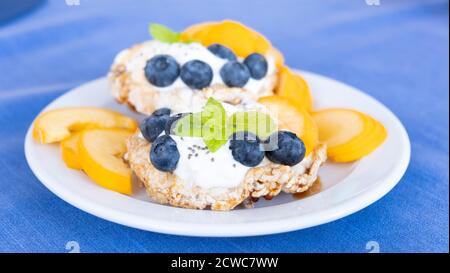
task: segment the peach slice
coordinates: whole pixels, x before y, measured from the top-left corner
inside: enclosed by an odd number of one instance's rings
[[[206,39],[206,35],[208,35],[210,30],[217,26],[219,24],[216,22],[202,22],[204,23],[200,23],[192,25],[187,28],[181,33],[181,37],[183,41],[195,40],[200,42]]]
[[[272,56],[275,60],[275,64],[277,68],[282,68],[284,65],[284,57],[282,53],[276,48],[272,46],[266,53],[267,55]]]
[[[368,138],[370,138],[373,133],[375,129],[376,124],[375,120],[368,116],[364,114],[357,112],[361,117],[364,121],[364,126],[363,130],[360,134],[349,141],[343,144],[328,148],[327,152],[332,156],[332,157],[336,155],[344,154],[353,149],[362,143],[366,142]]]
[[[319,139],[327,144],[328,149],[331,149],[350,141],[362,134],[365,128],[365,122],[363,114],[349,109],[336,109],[331,109],[323,110],[313,113],[313,117],[319,129]]]
[[[275,93],[280,96],[285,97],[292,101],[297,107],[302,107],[308,111],[312,111],[313,105],[313,101],[308,84],[299,74],[293,73],[288,67],[284,66],[279,70],[279,78],[278,83],[276,87]]]
[[[296,133],[298,137],[302,139],[306,147],[306,154],[308,155],[316,146],[319,143],[318,138],[318,128],[314,120],[308,112],[301,107],[298,107],[285,98],[275,95],[260,98],[258,102],[266,106],[271,113],[274,114],[276,119],[278,119],[278,125],[280,129],[288,130]]]
[[[328,148],[327,153],[329,158],[336,162],[349,162],[357,160],[369,154],[377,148],[387,138],[387,133],[383,125],[371,117],[363,113],[354,110],[348,109],[330,108],[313,113],[313,117],[319,128],[319,137],[321,141],[327,144]]]
[[[368,155],[378,148],[385,140],[387,137],[387,132],[385,128],[382,124],[375,120],[373,120],[374,124],[374,129],[371,134],[369,138],[362,142],[356,145],[350,150],[346,151],[345,153],[333,155],[331,157],[332,160],[336,162],[341,162],[343,163],[355,161],[364,157]]]
[[[131,171],[127,164],[123,161],[122,157],[126,151],[126,141],[133,133],[128,130],[118,129],[93,129],[84,131],[81,133],[78,145],[82,168],[91,179],[98,184],[108,189],[121,193],[128,194],[132,193]]]
[[[81,132],[73,133],[70,137],[63,140],[60,145],[61,146],[61,150],[62,158],[65,163],[67,167],[78,170],[82,170],[80,155],[79,157],[78,146],[78,140],[79,142]]]
[[[70,136],[72,132],[80,131],[84,129],[97,128],[119,128],[131,130],[134,130],[138,127],[136,121],[119,113],[109,110],[91,107],[77,107],[73,108],[65,108],[48,111],[38,116],[34,123],[33,133],[33,137],[37,142],[44,143],[52,143],[61,141]]]
[[[192,40],[201,42],[203,45],[208,46],[215,43],[221,44],[231,49],[237,56],[245,58],[247,56],[253,53],[270,54],[275,58],[277,66],[282,66],[284,59],[280,52],[272,47],[271,43],[261,34],[254,30],[238,22],[230,20],[225,20],[221,22],[209,22],[197,24],[189,27],[182,32],[182,39],[186,41]]]

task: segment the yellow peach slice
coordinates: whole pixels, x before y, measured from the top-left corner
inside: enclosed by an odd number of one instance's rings
[[[365,130],[365,123],[363,115],[355,111],[347,109],[339,109],[334,108],[323,110],[313,113],[313,117],[319,129],[319,140],[327,144],[328,150],[348,142],[359,136]]]
[[[47,111],[38,116],[34,123],[33,132],[33,137],[37,142],[44,143],[51,143],[58,142],[70,136],[72,132],[80,131],[84,129],[99,128],[119,128],[131,130],[135,130],[138,127],[136,121],[119,113],[109,110],[91,107],[71,107]]]
[[[308,84],[299,74],[293,73],[288,67],[284,66],[279,70],[279,77],[275,92],[278,95],[287,98],[298,107],[302,107],[308,111],[312,111],[313,105],[313,101]]]
[[[374,119],[375,127],[372,132],[370,137],[365,140],[367,141],[362,142],[357,145],[352,149],[347,151],[344,153],[330,156],[330,159],[336,162],[340,162],[344,163],[358,160],[368,155],[378,148],[385,140],[387,137],[387,132],[385,128],[382,124],[375,120]]]
[[[126,140],[133,134],[130,131],[121,129],[94,129],[84,131],[81,133],[78,145],[82,168],[91,179],[98,184],[108,189],[121,193],[128,194],[132,194],[131,170],[123,160],[123,156],[126,151]]]
[[[310,114],[306,110],[291,103],[288,99],[276,95],[259,98],[258,102],[266,106],[271,113],[274,114],[276,119],[278,119],[278,123],[279,129],[286,130],[296,133],[297,136],[302,139],[306,147],[306,154],[308,155],[316,146],[319,143],[318,138],[318,128]]]
[[[370,117],[364,114],[358,112],[358,113],[364,121],[364,127],[363,132],[349,141],[343,144],[328,148],[328,154],[332,156],[332,157],[336,155],[344,154],[358,146],[362,143],[365,143],[373,134],[376,128],[376,121]]]
[[[313,117],[319,128],[319,137],[321,141],[327,144],[328,148],[327,153],[329,158],[336,162],[349,162],[357,160],[369,154],[379,146],[385,139],[387,135],[386,131],[382,124],[365,114],[354,110],[346,109],[333,108],[323,110],[313,113]]]
[[[204,23],[200,23],[192,25],[185,29],[181,34],[181,39],[184,41],[188,41],[192,40],[201,41],[205,40],[206,35],[208,35],[210,30],[218,24],[217,22],[202,22]]]
[[[221,22],[217,22],[198,24],[188,28],[182,33],[182,39],[199,41],[206,46],[217,43],[221,44],[233,50],[236,55],[244,57],[252,53],[259,53],[264,54],[269,50],[271,46],[269,41],[262,35],[238,22],[229,20],[225,20]]]
[[[315,121],[309,112],[303,110],[303,114],[305,119],[306,125],[305,127],[307,131],[304,135],[305,140],[308,144],[310,148],[306,150],[306,155],[310,155],[308,154],[313,151],[316,146],[320,143],[319,134],[319,130],[317,125]]]
[[[230,20],[226,20],[219,22],[209,22],[197,24],[189,27],[182,32],[182,39],[186,41],[198,41],[205,46],[217,43],[221,44],[229,48],[238,56],[244,58],[253,53],[270,54],[275,58],[277,66],[281,66],[284,62],[283,56],[279,51],[272,47],[271,43],[261,34],[254,30],[238,22]]]
[[[282,53],[276,48],[275,47],[271,47],[266,54],[273,57],[275,59],[275,63],[276,67],[280,69],[281,68],[284,66],[284,57]]]
[[[82,170],[80,155],[79,157],[78,146],[78,140],[79,142],[81,132],[77,132],[73,134],[70,137],[63,140],[60,145],[61,146],[61,150],[62,158],[65,163],[67,167],[78,170]]]

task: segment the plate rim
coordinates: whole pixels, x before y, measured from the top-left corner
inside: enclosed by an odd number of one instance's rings
[[[405,151],[398,162],[388,175],[364,191],[349,199],[339,202],[336,206],[284,219],[277,220],[277,225],[263,224],[265,222],[258,222],[231,224],[223,225],[227,228],[217,229],[211,229],[216,224],[194,223],[184,223],[180,225],[174,225],[162,220],[146,218],[144,222],[141,217],[124,213],[98,203],[83,196],[75,195],[69,191],[65,191],[63,186],[48,182],[48,178],[35,164],[36,162],[31,159],[30,151],[32,143],[32,130],[35,118],[27,130],[24,144],[25,156],[28,164],[33,173],[44,186],[61,199],[79,209],[100,218],[122,225],[143,230],[167,234],[202,237],[236,237],[266,235],[286,232],[303,229],[331,222],[359,211],[380,199],[395,187],[400,181],[408,167],[411,155],[411,146],[408,134],[402,123],[389,108],[371,96],[356,88],[331,78],[307,71],[294,70],[303,75],[333,82],[361,95],[375,104],[387,114],[399,131],[402,145]],[[54,99],[42,109],[38,115],[49,108],[56,101],[75,90],[97,81],[105,80],[105,77],[100,77],[73,88]],[[309,217],[308,223],[303,222],[304,217]],[[184,208],[177,208],[171,207],[172,209],[185,210]],[[256,229],[254,224],[259,225]],[[272,219],[266,222],[273,222]]]

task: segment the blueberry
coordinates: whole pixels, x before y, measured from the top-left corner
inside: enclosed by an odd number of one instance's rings
[[[169,108],[163,107],[165,108],[161,108],[156,110],[151,114],[154,116],[161,116],[170,115],[171,111]]]
[[[159,170],[165,172],[170,172],[175,170],[180,157],[176,142],[168,135],[160,136],[152,143],[150,153],[150,160],[154,167]]]
[[[220,74],[223,81],[227,86],[232,87],[243,87],[248,81],[250,77],[250,73],[246,65],[243,64],[236,61],[231,61],[223,65],[223,66],[220,71]]]
[[[176,80],[180,73],[180,69],[179,65],[176,60],[172,57],[168,55],[157,55],[148,60],[144,69],[147,80],[152,84],[159,87],[165,87],[169,86]]]
[[[257,53],[253,53],[245,58],[244,63],[248,68],[250,72],[251,77],[255,79],[261,79],[267,74],[268,68],[268,64],[265,57],[262,55]]]
[[[161,108],[152,113],[152,114],[143,120],[140,124],[140,130],[143,136],[147,141],[152,142],[158,137],[165,128],[166,124],[170,117],[171,110],[167,108]]]
[[[196,89],[202,89],[210,85],[213,77],[213,72],[210,66],[206,63],[202,61],[198,60],[193,60],[186,63],[181,67],[181,71],[180,76],[184,83],[191,88]]]
[[[247,132],[238,132],[231,135],[230,146],[230,150],[231,148],[233,158],[237,161],[246,166],[250,167],[254,167],[258,165],[262,161],[264,157],[264,153],[260,147],[260,142],[259,138],[255,135],[251,133]]]
[[[220,44],[213,44],[208,47],[208,50],[218,57],[223,59],[227,59],[231,61],[237,60],[236,59],[236,57],[234,53],[228,48]]]
[[[168,120],[165,127],[165,134],[169,135],[172,134],[173,134],[173,126],[177,120],[178,120],[188,114],[190,113],[178,113],[178,114],[171,116]]]
[[[279,131],[272,134],[269,138],[269,142],[275,142],[274,150],[266,151],[266,155],[269,160],[275,163],[289,166],[293,166],[297,164],[302,161],[305,156],[306,149],[304,144],[302,140],[297,137],[294,133],[285,131]]]

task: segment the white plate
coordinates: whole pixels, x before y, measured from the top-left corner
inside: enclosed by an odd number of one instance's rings
[[[410,157],[410,144],[407,133],[398,119],[383,105],[367,95],[351,87],[319,75],[302,72],[312,90],[317,109],[328,107],[347,107],[358,109],[371,115],[383,123],[389,132],[386,142],[373,153],[358,162],[350,164],[336,164],[326,163],[320,171],[323,190],[319,193],[300,200],[286,194],[282,194],[271,201],[258,201],[254,209],[238,209],[228,212],[207,211],[178,208],[157,204],[147,198],[143,189],[139,190],[131,197],[107,190],[90,181],[84,173],[66,168],[61,158],[59,147],[55,145],[43,145],[35,143],[31,138],[31,125],[25,139],[25,152],[28,163],[34,173],[45,186],[59,197],[82,210],[107,220],[132,227],[150,231],[173,234],[197,236],[245,236],[278,233],[305,228],[329,222],[351,214],[373,203],[392,189],[399,181],[406,170]],[[122,105],[118,105],[110,94],[106,79],[101,78],[69,91],[49,104],[43,111],[70,106],[93,106],[110,108],[138,118],[140,117]]]

